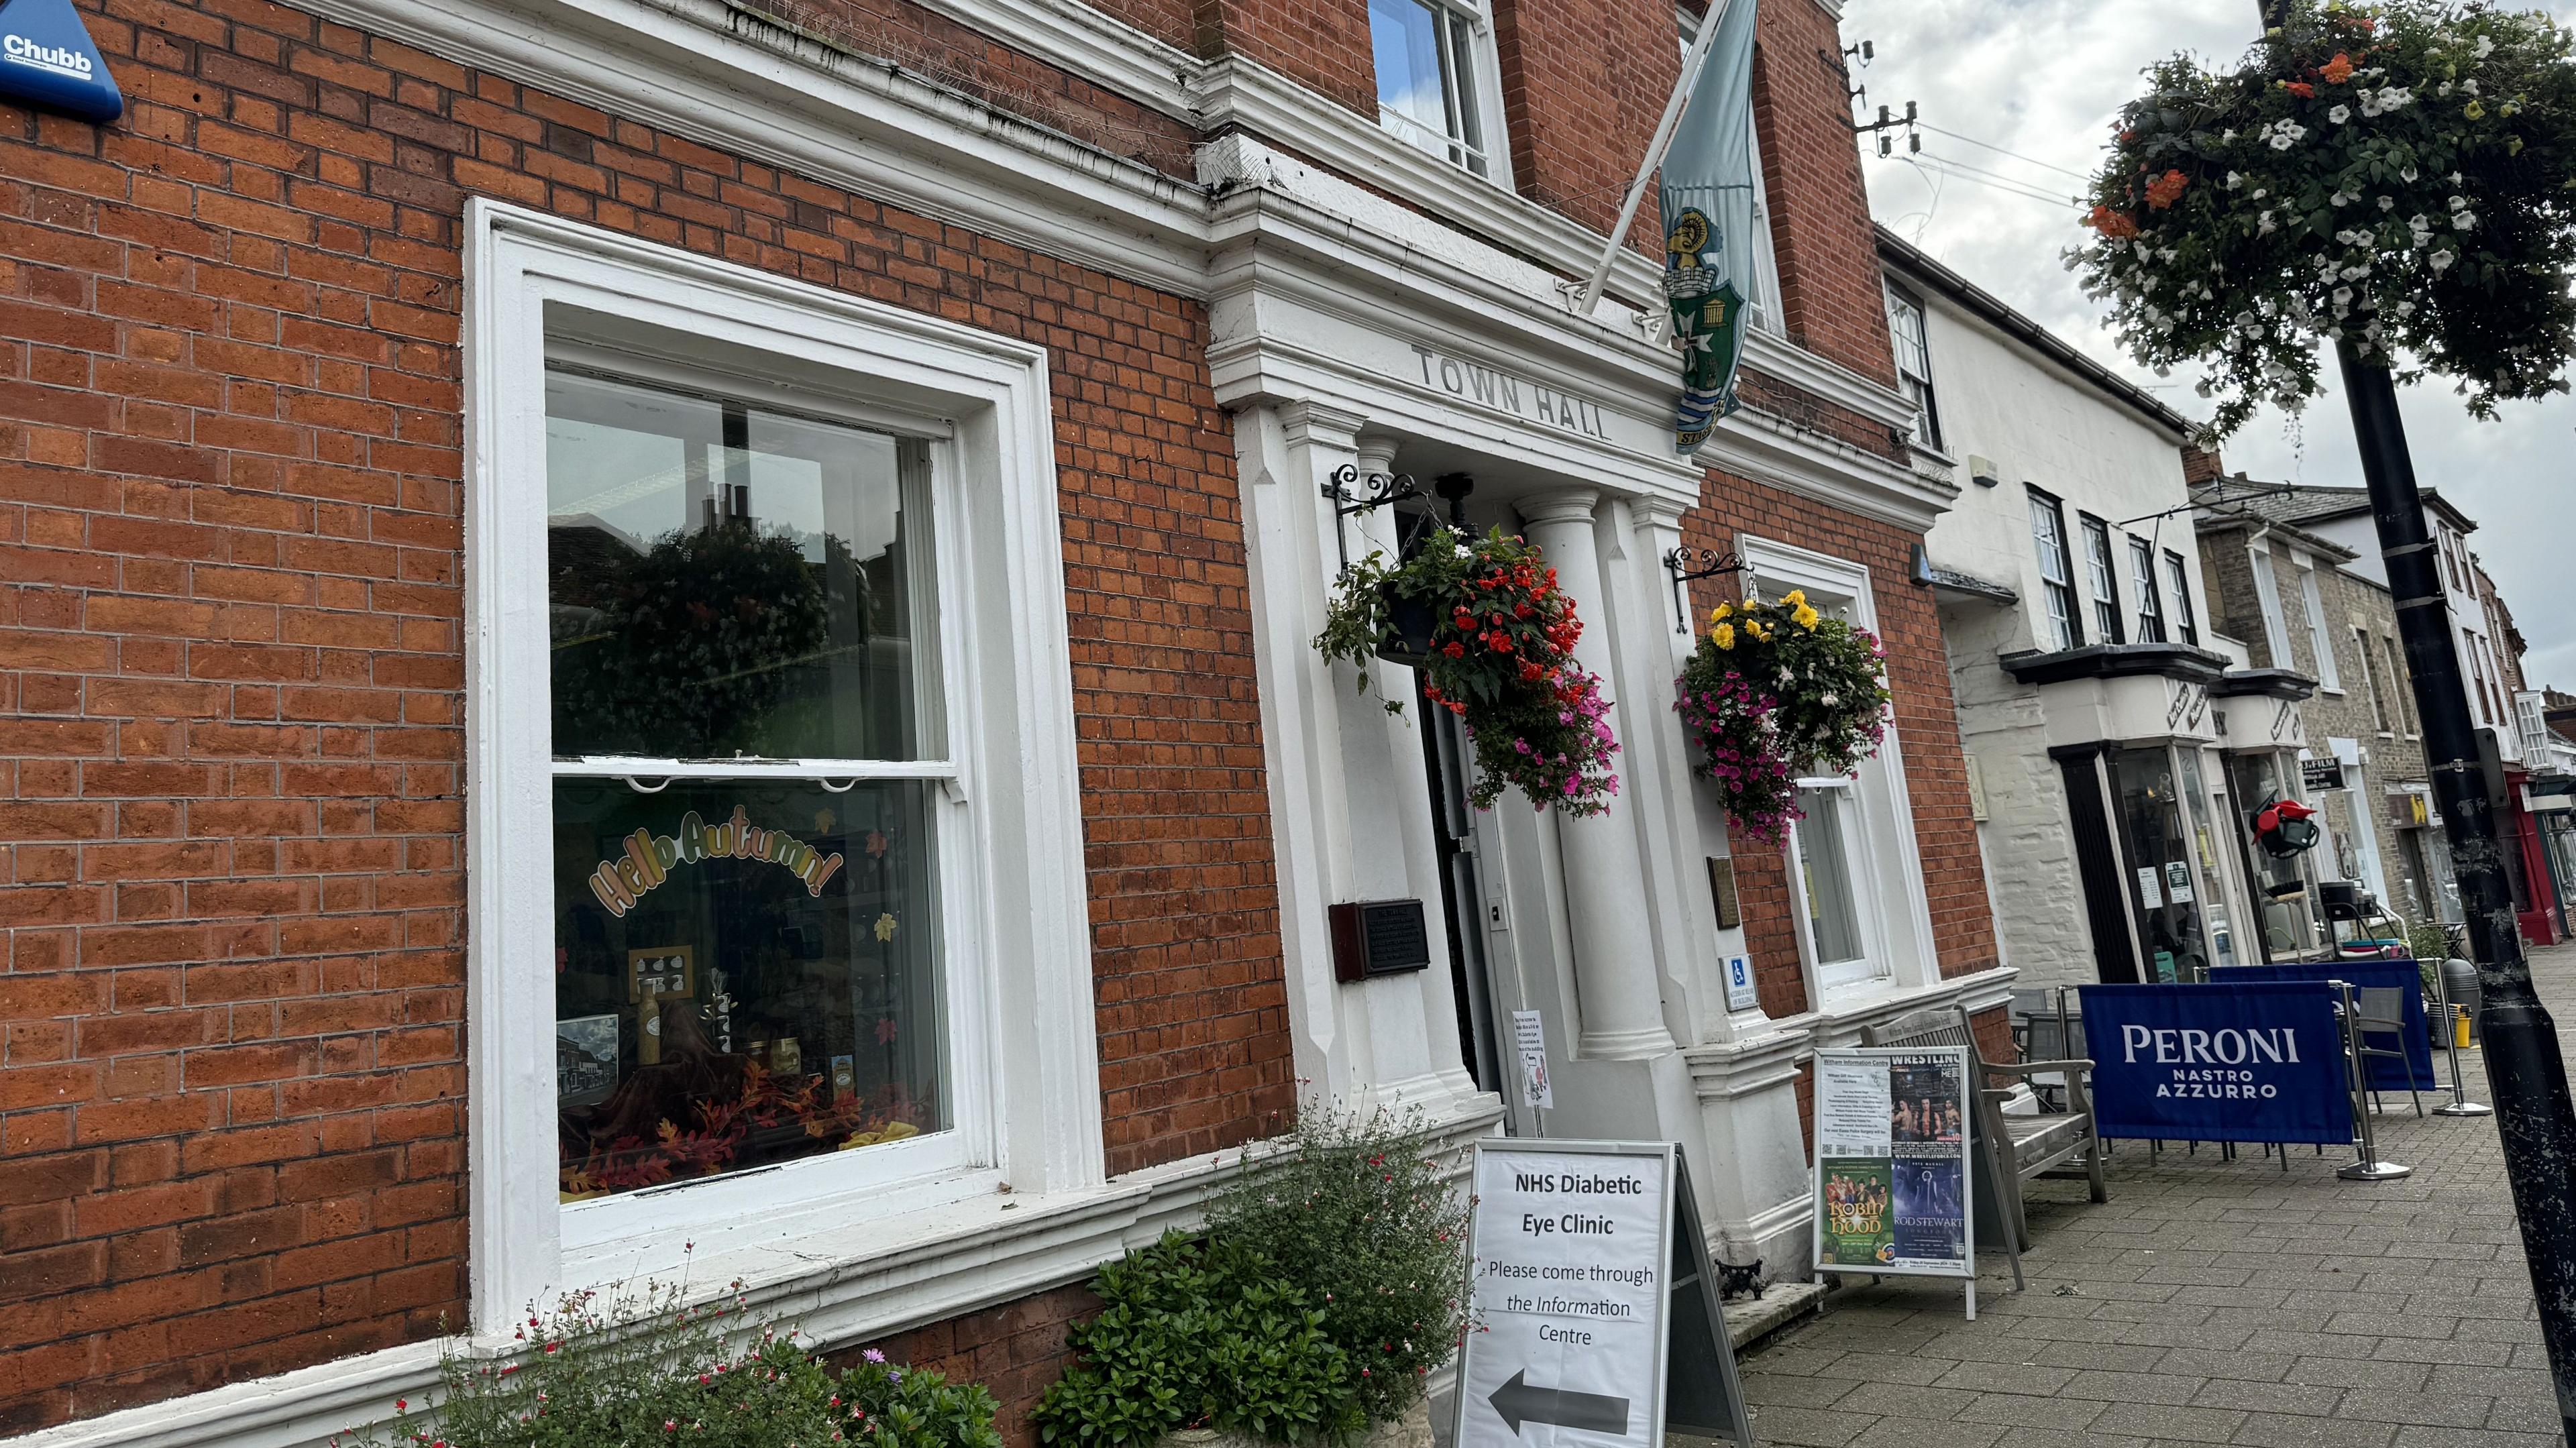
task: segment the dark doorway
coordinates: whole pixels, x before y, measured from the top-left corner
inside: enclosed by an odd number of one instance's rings
[[[1447,929],[1462,1059],[1480,1091],[1504,1089],[1485,945],[1484,896],[1478,864],[1473,812],[1467,797],[1470,746],[1459,720],[1421,695],[1418,678],[1413,709],[1421,725],[1435,846],[1440,873],[1443,916]]]

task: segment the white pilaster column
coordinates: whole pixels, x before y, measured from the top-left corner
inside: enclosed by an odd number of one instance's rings
[[[1608,813],[1587,818],[1559,817],[1559,835],[1581,1020],[1579,1047],[1584,1056],[1608,1059],[1647,1059],[1672,1053],[1677,1047],[1664,1019],[1631,795],[1613,797]],[[1619,677],[1601,603],[1605,597],[1594,532],[1595,489],[1573,489],[1542,494],[1519,504],[1528,538],[1541,548],[1586,627],[1573,651],[1578,665],[1608,681]]]

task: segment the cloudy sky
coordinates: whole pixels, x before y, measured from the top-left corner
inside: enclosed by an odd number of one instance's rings
[[[2207,414],[2183,373],[2162,382],[2127,361],[2098,323],[2100,312],[2055,258],[2081,236],[2075,206],[2026,193],[2072,196],[2093,164],[2117,109],[2138,91],[2145,66],[2179,50],[2231,63],[2248,47],[2258,24],[2257,0],[1848,0],[1842,24],[1847,43],[1872,40],[1876,59],[1859,74],[1872,107],[1917,102],[1926,128],[1917,162],[1864,155],[1873,208],[1881,222],[2190,415]],[[2576,573],[2569,544],[2576,507],[2576,397],[2513,405],[2493,424],[2470,419],[2446,384],[2430,383],[2401,396],[2418,478],[2461,505],[2484,526],[2472,537],[2531,647],[2523,663],[2529,684],[2576,688]],[[2228,467],[2261,478],[2356,486],[2362,481],[2340,392],[2313,403],[2299,423],[2267,412],[2232,439],[2223,452]],[[2576,18],[2576,0],[2547,0],[2561,22]]]

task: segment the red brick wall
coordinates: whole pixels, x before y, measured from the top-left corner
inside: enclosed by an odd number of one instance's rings
[[[1711,471],[1703,492],[1703,505],[1683,519],[1686,543],[1730,551],[1742,532],[1862,563],[1868,567],[1894,704],[1894,728],[1904,764],[1941,974],[1946,978],[1992,967],[1998,954],[1970,805],[1943,640],[1934,599],[1910,579],[1910,556],[1920,534],[1832,509],[1786,491]],[[1796,909],[1784,851],[1748,847],[1738,851],[1736,867],[1746,938],[1766,1012],[1777,1017],[1808,1009],[1796,933]],[[1741,599],[1734,577],[1699,581],[1693,606],[1702,613],[1721,599]]]
[[[1497,0],[1495,18],[1499,71],[1504,90],[1515,184],[1522,195],[1603,234],[1610,230],[1678,76],[1680,55],[1674,10],[1659,4],[1604,4],[1602,0]],[[1642,203],[1629,242],[1661,260],[1662,235],[1656,198],[1650,193]]]
[[[953,1381],[974,1381],[986,1387],[998,1401],[997,1424],[1008,1448],[1036,1448],[1037,1435],[1026,1416],[1073,1359],[1064,1336],[1070,1323],[1098,1312],[1101,1303],[1086,1285],[1054,1290],[902,1334],[875,1345],[893,1362],[937,1370]],[[837,1356],[847,1362],[863,1349],[854,1348]]]
[[[88,14],[132,109],[106,130],[0,109],[0,717],[0,1244],[10,1310],[0,1332],[0,1431],[19,1430],[427,1335],[463,1307],[458,248],[462,200],[476,191],[1045,343],[1051,350],[1111,1170],[1122,1171],[1246,1139],[1292,1095],[1231,437],[1209,394],[1201,308],[252,0]]]
[[[1212,59],[1232,52],[1263,65],[1372,120],[1378,116],[1375,60],[1365,0],[1196,0],[1198,54]],[[1128,8],[1156,0],[1092,0],[1124,18]]]
[[[1781,286],[1785,326],[1792,339],[1856,371],[1893,386],[1894,374],[1878,259],[1842,75],[1831,67],[1843,45],[1834,22],[1821,6],[1801,0],[1782,0],[1761,7],[1755,78],[1755,110]]]

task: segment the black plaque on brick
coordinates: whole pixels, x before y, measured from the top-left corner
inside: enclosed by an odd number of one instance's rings
[[[1342,903],[1329,907],[1336,979],[1348,984],[1373,977],[1426,969],[1432,964],[1424,905],[1419,898],[1387,901]]]

